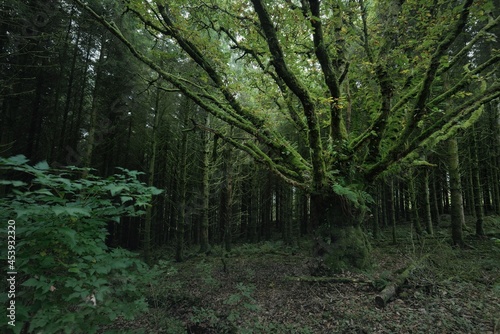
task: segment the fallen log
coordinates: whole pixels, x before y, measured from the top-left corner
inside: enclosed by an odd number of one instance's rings
[[[386,306],[387,304],[397,293],[398,288],[405,283],[405,282],[410,276],[413,271],[418,267],[419,267],[421,262],[428,256],[425,256],[419,260],[418,263],[412,263],[407,267],[397,276],[395,280],[385,286],[385,287],[375,298],[375,303],[377,307],[382,308]]]

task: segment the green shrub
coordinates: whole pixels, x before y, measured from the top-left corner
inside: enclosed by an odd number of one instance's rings
[[[0,180],[0,185],[6,188],[7,196],[0,198],[1,238],[7,241],[6,228],[8,220],[15,220],[16,242],[15,262],[9,271],[17,271],[15,298],[16,314],[15,327],[9,326],[14,333],[95,333],[102,324],[108,324],[119,316],[129,320],[148,308],[140,288],[147,279],[148,267],[133,253],[120,248],[110,249],[105,243],[108,222],[120,222],[120,217],[141,215],[153,195],[161,193],[158,189],[146,186],[137,179],[138,172],[122,169],[121,173],[105,179],[90,175],[84,179],[80,179],[81,169],[52,170],[45,161],[31,167],[24,156],[16,156],[8,159],[0,158],[1,175],[10,175],[9,180]],[[7,247],[1,247],[2,258],[7,258]],[[2,294],[2,302],[6,304],[8,296]]]

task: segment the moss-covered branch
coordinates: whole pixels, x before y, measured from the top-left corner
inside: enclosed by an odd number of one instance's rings
[[[312,15],[309,21],[313,29],[313,38],[315,55],[319,62],[322,70],[325,82],[332,98],[332,102],[330,108],[330,135],[333,140],[344,140],[347,136],[345,125],[343,121],[342,110],[339,105],[341,95],[340,88],[337,77],[333,68],[332,61],[330,57],[325,44],[320,9],[320,0],[309,0],[309,6]]]
[[[278,87],[285,101],[289,116],[294,123],[297,128],[303,139],[307,141],[307,126],[303,119],[292,103],[291,100],[290,92],[282,78],[272,71],[268,69],[270,68],[261,60],[259,53],[255,50],[244,46],[239,43],[237,38],[225,27],[220,27],[220,30],[225,33],[234,45],[234,49],[235,48],[242,51],[244,55],[246,54],[250,55],[252,59],[256,62],[259,67],[264,73],[269,75]]]
[[[244,118],[233,109],[227,108],[228,104],[221,102],[217,97],[206,92],[201,94],[189,87],[196,84],[187,82],[186,80],[166,71],[158,64],[139,50],[124,36],[116,25],[94,11],[91,7],[79,0],[73,0],[85,10],[125,45],[129,50],[133,56],[149,67],[202,108],[209,112],[219,119],[244,131],[253,136],[261,143],[270,147],[273,151],[290,153],[283,157],[292,172],[287,178],[284,174],[283,177],[289,183],[296,182],[300,182],[300,178],[301,172],[309,170],[308,163],[297,151],[291,144],[279,138],[282,138],[272,130],[268,129],[263,126],[259,126]],[[261,159],[258,161],[268,164],[272,161],[272,165],[267,165],[271,169],[276,169],[276,164],[269,156],[268,159]],[[260,156],[254,152],[249,152],[249,147],[244,150],[254,156]],[[293,180],[294,175],[299,179]],[[239,145],[239,149],[245,146]],[[248,112],[244,111],[242,113],[246,114]]]
[[[309,190],[309,185],[306,181],[303,176],[292,170],[287,168],[281,164],[277,164],[254,143],[251,139],[243,141],[232,138],[215,129],[194,122],[195,127],[210,132],[236,148],[248,154],[256,161],[264,165],[276,175],[289,184],[298,188],[305,190]]]
[[[448,90],[440,95],[429,101],[428,105],[429,107],[436,106],[440,103],[450,98],[471,83],[471,82],[476,75],[483,72],[487,68],[500,62],[500,53],[495,53],[492,57],[482,64],[464,74],[462,78],[458,83]]]
[[[308,127],[309,135],[309,142],[311,150],[311,156],[313,168],[313,179],[314,187],[318,189],[323,187],[326,180],[325,164],[321,140],[319,123],[317,117],[315,104],[308,90],[288,67],[274,26],[270,16],[261,0],[252,0],[255,11],[259,18],[260,24],[266,38],[266,42],[272,56],[272,63],[278,75],[298,98],[302,104]]]
[[[454,134],[456,129],[465,127],[472,124],[477,117],[477,113],[483,105],[499,97],[500,97],[500,83],[497,82],[479,95],[472,98],[460,106],[447,113],[441,118],[428,127],[411,142],[402,149],[398,151],[393,151],[382,159],[377,163],[367,167],[365,171],[365,179],[372,180],[389,168],[393,164],[406,159],[416,151],[427,146],[432,146],[449,138]]]
[[[450,61],[445,66],[440,69],[439,74],[446,72],[447,70],[451,68],[468,54],[472,49],[481,39],[485,37],[488,32],[494,27],[500,23],[500,15],[496,19],[492,20],[481,29],[462,49],[454,55]]]

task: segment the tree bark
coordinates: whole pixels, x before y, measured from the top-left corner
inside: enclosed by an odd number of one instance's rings
[[[188,122],[191,104],[187,99],[184,104],[186,108],[183,110],[184,116],[183,125],[184,123],[184,130],[182,131],[178,164],[178,167],[180,171],[178,186],[179,205],[178,209],[179,213],[177,217],[176,226],[176,252],[175,257],[177,262],[180,262],[184,260],[184,236],[186,225],[186,213],[187,191],[187,147],[188,147],[187,143],[188,133],[186,130]]]
[[[390,300],[396,295],[399,288],[409,278],[412,273],[427,256],[425,256],[417,262],[419,263],[412,263],[407,267],[397,276],[395,280],[389,283],[375,298],[375,303],[377,307],[381,308],[385,307]]]
[[[96,78],[94,84],[94,88],[92,96],[92,103],[90,111],[89,128],[88,130],[87,145],[86,149],[81,158],[81,163],[83,167],[91,167],[92,158],[96,144],[96,138],[98,111],[98,94],[100,87],[101,75],[100,65],[104,59],[106,40],[105,34],[102,35],[101,42],[101,46],[99,55],[99,59],[97,63],[96,70]],[[82,177],[84,178],[88,175],[88,171],[84,170],[82,173]]]
[[[414,175],[410,175],[410,184],[409,188],[411,205],[410,213],[411,217],[411,221],[416,233],[418,239],[422,234],[422,227],[420,222],[419,211],[419,204],[417,198],[417,188],[415,184],[415,178],[418,176]],[[418,174],[420,173],[416,173],[414,174]]]
[[[311,220],[316,221],[319,226],[313,251],[317,255],[324,256],[324,262],[331,271],[336,272],[350,267],[363,268],[369,266],[369,255],[371,247],[361,227],[359,210],[353,206],[351,202],[342,196],[334,193],[324,193],[311,195]]]
[[[394,180],[390,178],[387,190],[388,191],[388,195],[386,199],[387,203],[387,217],[388,221],[387,222],[388,224],[391,228],[392,240],[393,244],[397,244],[396,228],[395,205],[394,200],[395,196],[394,187]]]
[[[472,182],[474,202],[474,209],[476,221],[475,228],[477,236],[484,236],[485,233],[483,225],[484,219],[484,211],[482,193],[481,180],[480,176],[478,148],[476,127],[472,126],[471,132],[472,144],[470,148],[472,152],[471,158],[472,170]]]
[[[151,154],[149,162],[148,177],[147,186],[153,186],[155,177],[155,171],[157,151],[157,133],[160,123],[161,116],[159,109],[160,93],[160,89],[158,86],[156,90],[155,103],[154,116],[153,123],[153,127],[151,133],[151,139],[150,143],[151,147]],[[152,225],[153,209],[153,205],[149,205],[146,209],[146,212],[144,228],[144,258],[146,263],[151,263],[151,233]]]
[[[437,177],[438,171],[439,170],[435,169],[432,174],[432,193],[431,191],[432,197],[431,216],[435,227],[439,226],[440,222],[440,215],[441,213],[439,208],[440,206],[440,197],[438,192],[437,189],[439,189],[436,183],[437,183]]]
[[[211,142],[210,137],[210,132],[206,131],[204,135],[203,169],[202,170],[202,182],[203,204],[202,210],[203,210],[201,223],[200,230],[200,252],[204,253],[208,252],[210,248],[209,239],[209,212],[210,190],[210,146]],[[210,129],[210,114],[207,113],[205,122],[205,126]]]
[[[433,228],[431,208],[430,184],[430,172],[427,167],[423,172],[424,182],[422,183],[424,198],[424,205],[422,206],[422,210],[426,228],[426,232],[430,235],[433,235]]]
[[[465,225],[465,221],[463,203],[461,182],[460,177],[460,173],[458,149],[458,145],[456,137],[448,140],[448,169],[450,181],[450,199],[451,215],[452,243],[457,246],[464,247],[463,235],[462,230],[462,226]]]
[[[220,205],[220,224],[223,229],[223,239],[225,250],[229,253],[232,249],[232,214],[233,192],[233,176],[231,156],[232,156],[231,148],[227,143],[223,153],[223,184],[221,192]]]

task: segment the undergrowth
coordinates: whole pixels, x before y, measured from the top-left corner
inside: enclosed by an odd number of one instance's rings
[[[84,179],[79,178],[83,169],[73,168],[54,170],[44,161],[32,166],[24,156],[16,156],[8,159],[0,158],[0,170],[10,178],[0,181],[7,195],[0,199],[0,221],[4,224],[15,221],[15,234],[9,233],[9,248],[1,247],[1,258],[9,258],[9,271],[15,271],[15,283],[10,284],[10,294],[1,294],[1,303],[12,305],[15,309],[7,324],[2,323],[2,332],[25,333],[97,333],[100,326],[118,318],[132,319],[148,309],[142,288],[153,279],[154,272],[133,253],[121,248],[110,249],[105,243],[108,221],[119,223],[121,217],[142,215],[152,196],[159,193],[158,189],[146,186],[137,179],[138,172],[122,169],[120,174],[104,179],[91,175]],[[2,240],[7,240],[6,227],[2,225]]]

